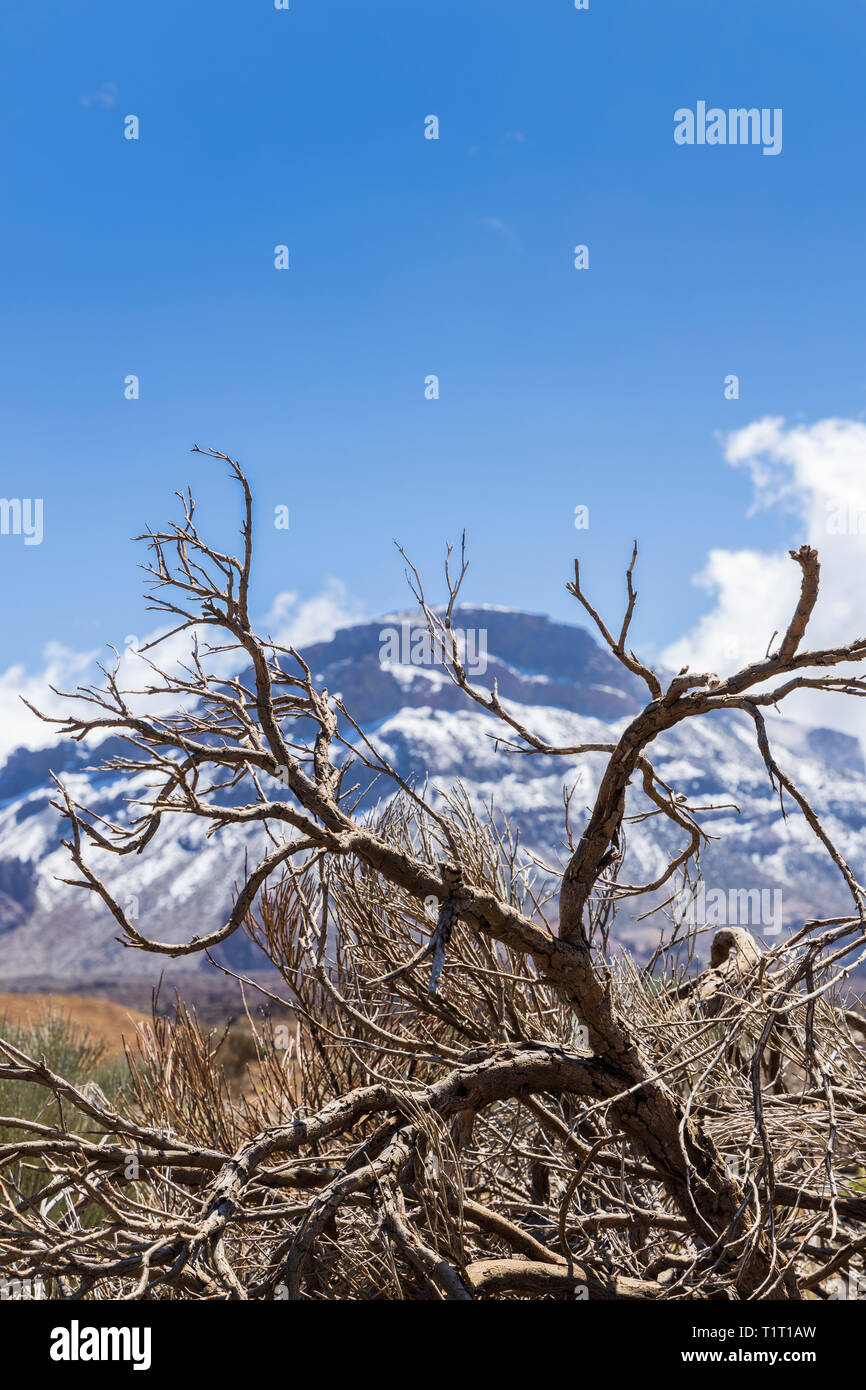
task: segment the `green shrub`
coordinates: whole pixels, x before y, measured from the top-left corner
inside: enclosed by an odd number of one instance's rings
[[[80,1088],[88,1082],[96,1082],[112,1105],[120,1105],[128,1075],[125,1059],[107,1057],[105,1044],[74,1025],[69,1018],[53,1011],[31,1024],[11,1024],[0,1018],[0,1036],[35,1060],[44,1061],[51,1071]],[[0,1119],[22,1118],[53,1127],[62,1126],[58,1104],[50,1090],[29,1082],[0,1079]],[[24,1196],[32,1196],[44,1187],[48,1173],[37,1156],[14,1161],[4,1168],[4,1177]],[[39,1136],[12,1125],[0,1123],[0,1144],[7,1145],[17,1139],[33,1139]],[[79,1132],[86,1132],[90,1122],[82,1113],[72,1107],[64,1117],[67,1126]]]

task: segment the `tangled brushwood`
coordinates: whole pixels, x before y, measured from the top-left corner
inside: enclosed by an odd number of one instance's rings
[[[763,712],[802,687],[863,696],[866,679],[844,672],[866,657],[866,638],[828,650],[801,649],[819,590],[818,554],[807,545],[791,555],[800,572],[800,601],[778,646],[729,678],[683,670],[666,685],[627,646],[636,597],[631,556],[625,617],[614,636],[583,592],[579,569],[569,587],[616,658],[647,686],[647,703],[613,743],[560,748],[545,742],[465,670],[452,620],[467,562],[448,553],[446,606],[432,608],[412,565],[408,580],[451,681],[486,712],[502,760],[604,754],[604,774],[581,826],[565,794],[562,871],[557,880],[526,857],[505,823],[473,806],[458,785],[447,795],[403,778],[339,700],[320,687],[300,654],[257,636],[250,621],[252,494],[239,464],[209,449],[229,466],[245,500],[240,559],[211,547],[199,534],[192,495],[182,495],[183,520],[147,536],[152,605],[173,633],[189,631],[191,655],[179,673],[147,655],[147,691],[124,692],[115,667],[102,686],[71,692],[58,732],[79,740],[122,735],[129,751],[104,765],[150,786],[117,825],[94,816],[56,781],[76,884],[101,898],[127,947],[174,957],[211,952],[239,930],[259,944],[282,978],[297,1030],[264,1029],[246,1093],[231,1095],[193,1016],[158,1023],[130,1062],[130,1083],[116,1099],[74,1086],[7,1040],[0,1077],[42,1089],[41,1119],[0,1118],[0,1278],[41,1281],[54,1297],[116,1299],[787,1299],[831,1297],[860,1280],[866,1240],[866,1056],[862,1023],[842,987],[866,951],[865,889],[770,746]],[[695,963],[694,933],[669,911],[675,893],[698,881],[704,832],[687,800],[656,774],[647,751],[673,725],[720,709],[748,715],[781,811],[803,815],[851,893],[850,915],[804,922],[768,951],[741,928],[717,932],[704,970]],[[182,942],[149,940],[96,872],[100,858],[144,853],[167,816],[192,817],[258,848],[225,921]],[[681,849],[653,883],[624,882],[625,830],[630,819],[664,816],[682,836]],[[642,895],[659,910],[659,949],[643,967],[609,947],[617,905]],[[378,805],[362,800],[352,768],[378,778]],[[141,714],[140,694],[162,703],[160,717]],[[240,676],[224,675],[228,649]]]

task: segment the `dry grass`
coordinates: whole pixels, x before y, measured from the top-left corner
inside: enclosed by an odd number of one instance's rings
[[[137,1025],[149,1022],[149,1015],[102,998],[55,993],[37,994],[0,993],[0,1019],[16,1028],[36,1027],[48,1019],[65,1018],[77,1030],[102,1044],[106,1056],[122,1056],[125,1042],[134,1040]]]

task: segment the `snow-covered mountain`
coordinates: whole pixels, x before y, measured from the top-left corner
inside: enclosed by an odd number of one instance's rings
[[[347,628],[303,653],[318,680],[348,708],[405,777],[430,778],[443,788],[460,779],[477,802],[488,802],[519,825],[523,844],[552,868],[563,862],[563,786],[578,783],[572,803],[573,828],[578,832],[605,760],[600,756],[553,758],[510,756],[493,746],[499,727],[417,649],[418,619],[404,614]],[[122,817],[127,799],[141,794],[146,781],[92,770],[113,744],[96,749],[65,742],[40,751],[16,750],[0,768],[0,988],[86,988],[96,983],[153,980],[167,960],[120,946],[113,920],[94,895],[56,881],[71,874],[67,856],[59,843],[65,825],[51,806],[50,769],[62,776],[75,799],[109,818]],[[810,914],[827,915],[848,905],[837,873],[794,806],[784,821],[746,717],[735,712],[684,722],[649,750],[658,774],[697,805],[721,807],[699,817],[714,839],[703,855],[704,879],[716,902],[748,893],[755,930],[783,922],[786,931]],[[644,689],[584,630],[520,612],[465,607],[456,614],[456,624],[474,637],[481,686],[497,680],[501,699],[544,739],[556,745],[611,741],[646,698]],[[246,839],[231,829],[209,841],[187,818],[167,817],[145,854],[121,859],[91,854],[91,861],[150,936],[181,941],[213,927],[227,908],[231,887],[243,874],[245,846],[252,854],[264,844],[259,830]],[[827,829],[858,873],[866,857],[866,773],[858,741],[830,729],[806,729],[773,716],[768,727],[779,760],[806,792]],[[656,816],[629,827],[623,880],[634,884],[655,878],[682,840],[667,820]],[[623,912],[614,930],[637,949],[645,951],[658,929]],[[262,963],[254,948],[238,933],[225,949],[224,958],[236,968],[253,971]],[[192,957],[171,970],[211,969],[200,957]],[[772,903],[773,915],[760,920],[756,890],[765,890],[762,912]]]

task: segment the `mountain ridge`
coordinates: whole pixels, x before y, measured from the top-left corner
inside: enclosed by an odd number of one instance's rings
[[[460,780],[477,806],[492,798],[499,812],[516,822],[526,847],[555,873],[564,864],[562,786],[578,783],[573,805],[577,830],[603,769],[604,757],[509,757],[494,745],[503,728],[457,688],[440,665],[393,662],[382,657],[388,629],[407,621],[411,634],[422,631],[418,616],[397,614],[340,629],[329,640],[307,645],[302,652],[317,682],[339,697],[406,779],[430,779],[435,790]],[[45,749],[15,749],[0,767],[0,987],[31,987],[41,979],[80,989],[97,980],[144,981],[165,968],[169,979],[211,968],[201,956],[178,962],[121,947],[113,919],[96,895],[58,883],[69,871],[61,818],[48,804],[54,793],[49,770],[63,777],[75,799],[109,818],[125,814],[125,798],[141,793],[146,780],[93,769],[96,760],[125,746],[115,737],[89,748],[62,740]],[[784,895],[786,930],[800,918],[846,910],[844,886],[829,858],[795,809],[784,822],[747,717],[735,711],[684,722],[649,751],[659,775],[694,800],[721,805],[701,818],[714,839],[702,855],[706,881],[732,892],[775,889]],[[501,699],[554,746],[613,741],[646,700],[646,689],[586,629],[518,611],[468,606],[455,610],[454,625],[485,633],[486,670],[475,679],[486,688],[496,679]],[[168,816],[144,855],[120,860],[94,855],[94,866],[121,900],[129,898],[147,935],[171,941],[187,940],[216,925],[228,907],[232,885],[242,875],[244,848],[254,854],[258,835],[224,832],[207,842],[200,824]],[[866,856],[866,770],[858,740],[832,729],[808,728],[770,717],[770,736],[856,872]],[[629,883],[651,881],[681,844],[679,832],[660,816],[628,828],[624,878]],[[614,929],[624,943],[643,955],[657,937],[661,918],[642,924],[627,907]],[[239,932],[224,948],[223,959],[234,969],[251,972],[265,965],[256,948]],[[351,775],[370,796],[372,777],[356,765]]]

